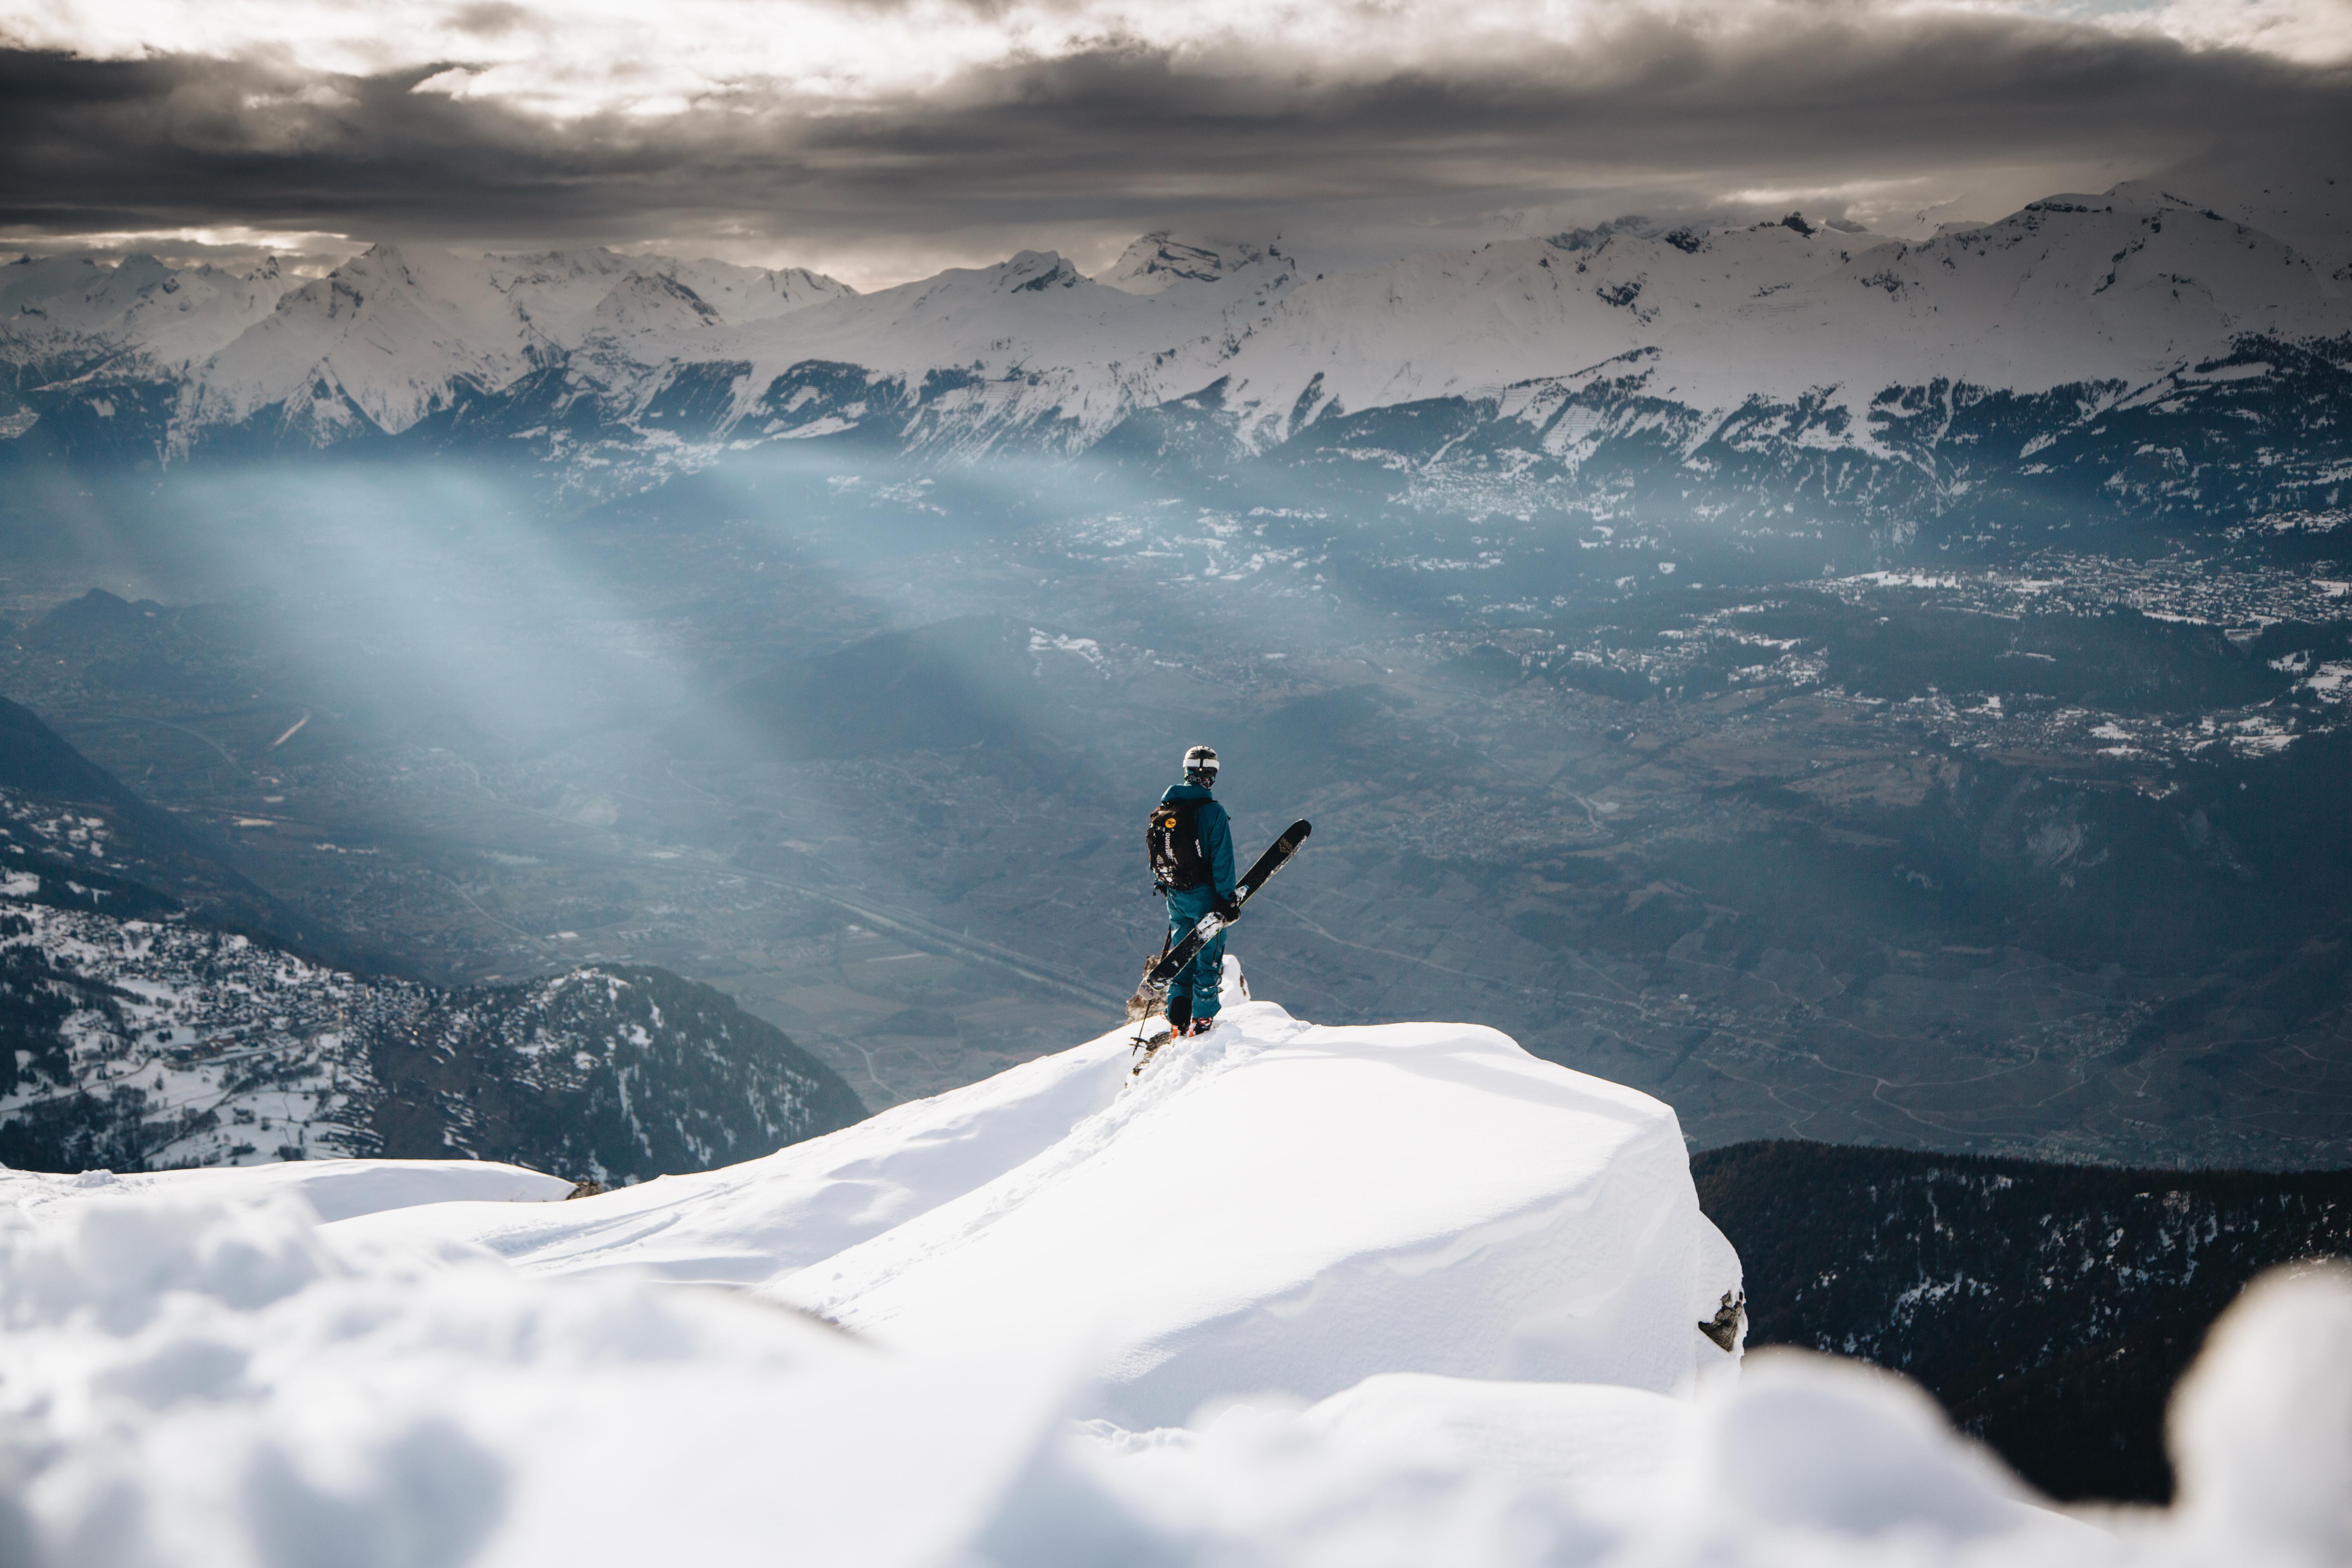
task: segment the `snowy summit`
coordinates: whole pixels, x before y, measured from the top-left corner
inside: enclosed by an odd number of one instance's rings
[[[747,1285],[895,1347],[922,1351],[1030,1341],[1095,1349],[1089,1413],[1143,1426],[1181,1422],[1210,1398],[1270,1391],[1314,1400],[1383,1372],[1605,1383],[1670,1394],[1734,1360],[1697,1329],[1740,1290],[1737,1257],[1699,1210],[1674,1112],[1648,1096],[1539,1061],[1495,1031],[1463,1026],[1313,1026],[1265,1001],[1229,1008],[1213,1034],[1164,1046],[1131,1086],[1127,1030],[743,1165],[663,1180],[553,1209],[476,1203],[411,1208],[350,1224],[352,1234],[481,1245],[526,1272],[547,1275],[640,1271],[670,1280]]]

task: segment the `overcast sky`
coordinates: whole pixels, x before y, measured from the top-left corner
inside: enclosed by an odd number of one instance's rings
[[[1097,268],[1146,227],[1272,235],[1335,258],[1550,231],[1621,214],[1842,216],[1895,233],[2188,164],[2206,187],[2261,184],[2332,160],[2352,166],[2352,0],[2192,0],[2154,5],[1593,0],[0,0],[0,248],[137,247],[240,258],[264,247],[332,258],[378,237],[491,247],[596,242],[819,268],[867,288],[1036,246]]]

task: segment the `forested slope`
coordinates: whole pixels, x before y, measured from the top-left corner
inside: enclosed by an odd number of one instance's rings
[[[2165,1401],[2212,1322],[2257,1273],[2296,1259],[2352,1254],[2352,1173],[2134,1170],[1774,1141],[1738,1143],[1693,1156],[1702,1205],[1738,1248],[1746,1269],[1751,1347],[1779,1343],[1860,1357],[1915,1377],[1944,1401],[1956,1421],[1996,1447],[2021,1473],[2053,1497],[2162,1500],[2172,1487],[2162,1439]]]

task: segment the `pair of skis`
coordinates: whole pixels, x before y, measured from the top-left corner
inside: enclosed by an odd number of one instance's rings
[[[1296,822],[1267,847],[1237,882],[1234,891],[1234,914],[1231,919],[1213,910],[1202,916],[1182,942],[1172,946],[1147,971],[1138,993],[1146,1015],[1174,977],[1197,957],[1202,948],[1228,928],[1240,910],[1271,877],[1286,864],[1311,832],[1311,825],[1304,819]]]

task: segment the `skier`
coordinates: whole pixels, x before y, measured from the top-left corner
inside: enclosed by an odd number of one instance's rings
[[[1214,910],[1228,921],[1238,913],[1229,818],[1212,793],[1220,764],[1216,752],[1207,745],[1195,745],[1183,754],[1184,781],[1169,788],[1151,815],[1149,843],[1156,889],[1168,899],[1170,949],[1183,942],[1202,917]],[[1225,933],[1220,931],[1169,983],[1164,1009],[1173,1037],[1207,1033],[1218,1011]]]

